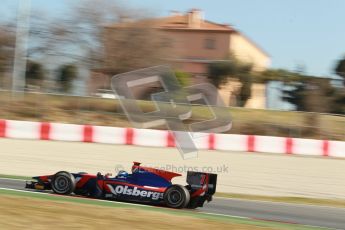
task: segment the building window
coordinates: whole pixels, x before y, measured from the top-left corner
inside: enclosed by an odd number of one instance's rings
[[[205,38],[204,44],[204,48],[207,49],[215,49],[215,41],[216,43],[215,39],[207,38],[206,40]]]

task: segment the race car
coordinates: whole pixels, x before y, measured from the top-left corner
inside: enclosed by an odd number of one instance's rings
[[[205,201],[212,201],[212,195],[216,192],[217,174],[191,171],[187,171],[187,185],[172,184],[171,180],[175,177],[182,175],[177,173],[154,168],[141,166],[140,162],[134,162],[130,174],[125,171],[120,171],[117,175],[113,177],[109,174],[103,175],[100,173],[93,175],[83,172],[75,173],[71,173],[64,171],[57,172],[57,174],[32,177],[35,180],[26,182],[26,188],[38,190],[52,190],[55,194],[64,195],[73,194],[88,197],[121,201],[130,202],[147,203],[155,205],[163,205],[172,208],[180,209],[183,208],[192,208],[203,207]]]

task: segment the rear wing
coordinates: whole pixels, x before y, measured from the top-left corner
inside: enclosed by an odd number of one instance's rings
[[[200,172],[188,171],[187,174],[187,181],[188,185],[190,185],[193,190],[197,190],[202,188],[206,188],[206,189],[205,193],[212,196],[216,191],[217,179],[217,174],[207,173]]]

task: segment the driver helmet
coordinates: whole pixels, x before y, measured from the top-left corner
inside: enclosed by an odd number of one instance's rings
[[[122,170],[120,172],[119,170],[117,177],[120,178],[127,178],[128,177],[128,173],[126,171]]]

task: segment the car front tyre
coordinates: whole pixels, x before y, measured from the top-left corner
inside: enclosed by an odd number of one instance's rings
[[[74,192],[76,186],[76,182],[74,176],[68,172],[63,171],[59,171],[61,172],[56,173],[53,178],[51,182],[51,186],[54,193],[62,195],[66,195],[70,194]]]

